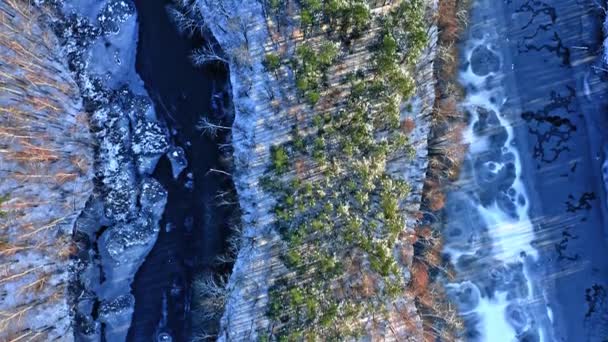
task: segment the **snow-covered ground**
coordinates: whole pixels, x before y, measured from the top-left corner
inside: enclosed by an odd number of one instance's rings
[[[263,61],[266,53],[278,47],[269,38],[268,26],[262,6],[259,2],[253,0],[231,1],[199,0],[198,5],[208,27],[228,56],[235,116],[232,133],[233,137],[235,168],[234,180],[243,214],[242,219],[243,229],[240,247],[227,288],[227,300],[218,337],[218,341],[255,340],[259,334],[268,331],[269,321],[266,316],[269,289],[286,269],[279,257],[280,247],[280,238],[273,226],[274,219],[271,209],[275,200],[267,193],[263,192],[259,184],[259,179],[269,167],[270,161],[269,151],[272,146],[280,144],[290,138],[291,125],[296,125],[294,112],[308,113],[309,109],[297,102],[297,95],[287,82],[293,83],[293,75],[290,70],[282,70],[280,79],[276,78],[264,68]],[[411,138],[416,150],[414,162],[399,159],[389,167],[391,171],[401,174],[412,186],[408,209],[413,212],[419,209],[422,188],[427,167],[427,140],[429,131],[428,114],[432,110],[434,98],[433,69],[434,49],[429,50],[418,72],[418,93],[412,104],[416,128]],[[289,39],[282,48],[293,49],[295,43],[300,41],[294,29],[293,35],[283,32]],[[394,307],[416,312],[410,299],[398,302]],[[360,60],[353,59],[343,64],[355,68]],[[401,327],[404,322],[395,314],[395,326]],[[422,323],[418,320],[415,324],[421,330]],[[436,38],[431,27],[432,42]]]
[[[3,1],[0,5],[0,54],[2,61],[0,65],[0,151],[0,213],[2,230],[0,240],[0,341],[33,340],[56,340],[71,335],[71,323],[66,295],[70,264],[72,227],[92,191],[92,170],[93,141],[86,118],[82,111],[82,104],[77,86],[67,69],[67,64],[57,46],[57,39],[45,24],[38,20],[42,13],[23,2]]]
[[[222,1],[221,5],[212,0],[199,1],[200,10],[206,21],[211,32],[230,57],[230,79],[232,87],[232,98],[235,110],[235,118],[232,131],[235,166],[234,184],[239,196],[239,203],[243,213],[242,219],[243,229],[240,249],[228,285],[228,297],[220,328],[218,341],[245,340],[255,340],[258,332],[266,329],[269,322],[265,317],[268,289],[272,285],[273,273],[285,268],[278,258],[277,244],[280,238],[272,227],[273,218],[269,211],[274,200],[261,190],[258,180],[269,166],[269,149],[271,145],[283,142],[288,136],[288,129],[284,126],[263,123],[267,120],[272,121],[273,112],[265,88],[271,81],[262,64],[268,35],[260,3],[255,1]],[[239,20],[245,31],[224,29],[230,20]],[[238,51],[245,52],[247,56],[239,56],[249,60],[245,65],[238,62]]]

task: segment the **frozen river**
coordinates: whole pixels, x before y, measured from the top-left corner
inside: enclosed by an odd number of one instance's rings
[[[171,133],[171,143],[176,154],[173,163],[181,160],[183,169],[174,171],[170,159],[163,156],[153,175],[168,192],[168,200],[161,223],[161,230],[156,243],[138,272],[132,285],[135,302],[135,310],[129,334],[128,341],[156,341],[171,336],[174,341],[184,341],[190,338],[192,310],[195,306],[191,303],[193,278],[202,273],[223,273],[227,271],[216,260],[217,256],[225,252],[225,243],[228,232],[228,218],[233,212],[233,206],[219,206],[216,195],[221,191],[231,191],[233,187],[231,179],[220,173],[209,173],[210,169],[222,169],[227,166],[221,162],[222,155],[217,144],[224,142],[226,132],[221,132],[215,137],[204,135],[196,128],[199,119],[204,116],[216,123],[230,126],[232,118],[222,110],[226,94],[224,90],[228,76],[227,70],[220,65],[212,65],[201,68],[194,67],[189,57],[193,50],[201,46],[205,40],[198,34],[191,36],[180,34],[167,15],[167,7],[173,1],[157,0],[135,1],[139,20],[139,37],[136,68],[154,102],[157,113]]]
[[[467,325],[468,339],[486,341],[605,341],[608,336],[608,301],[606,290],[608,276],[606,198],[602,177],[603,150],[608,130],[607,123],[606,73],[600,64],[602,11],[593,0],[524,1],[520,0],[499,1],[479,0],[474,2],[469,29],[462,46],[463,67],[459,77],[468,94],[462,104],[469,116],[469,125],[464,135],[470,147],[460,178],[448,196],[445,233],[446,251],[456,266],[459,278],[447,288],[459,304]]]

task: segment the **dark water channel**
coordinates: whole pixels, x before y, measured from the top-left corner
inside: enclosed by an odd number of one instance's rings
[[[207,116],[214,122],[230,126],[232,119],[225,116],[222,107],[229,98],[225,92],[220,96],[212,97],[226,87],[228,74],[227,69],[220,65],[197,68],[193,67],[189,58],[190,52],[204,43],[201,36],[187,37],[179,34],[168,17],[165,7],[171,1],[159,0],[135,0],[139,21],[139,39],[137,53],[136,69],[153,101],[159,118],[167,125],[173,145],[184,149],[188,165],[175,180],[173,176],[170,161],[165,155],[160,161],[153,175],[168,191],[168,201],[161,223],[161,231],[154,247],[138,272],[132,285],[135,301],[135,310],[128,337],[128,341],[156,341],[159,333],[169,333],[174,341],[186,341],[190,332],[191,283],[194,276],[203,272],[226,271],[218,268],[214,258],[225,251],[225,243],[228,232],[228,220],[235,208],[217,205],[215,197],[219,190],[232,190],[232,181],[224,175],[215,172],[209,173],[210,169],[225,169],[217,143],[224,142],[226,132],[212,138],[202,134],[195,127],[201,116]]]
[[[602,164],[606,157],[604,150],[608,140],[608,73],[600,62],[603,12],[596,0],[555,0],[551,1],[513,0],[476,0],[473,5],[468,33],[463,45],[463,67],[461,78],[468,94],[463,105],[472,120],[465,136],[470,148],[460,180],[447,198],[446,250],[458,268],[458,280],[448,288],[458,303],[467,324],[467,339],[474,341],[608,341],[608,222],[606,194],[602,177]]]

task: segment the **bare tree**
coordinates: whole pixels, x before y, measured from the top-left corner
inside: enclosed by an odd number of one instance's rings
[[[196,49],[193,52],[190,57],[193,63],[198,66],[202,66],[208,63],[213,62],[217,62],[228,63],[228,60],[224,57],[222,52],[218,49],[211,42],[207,42],[202,48]]]
[[[196,1],[194,0],[174,0],[173,2],[182,9],[184,10],[191,11],[195,9],[196,7]]]
[[[226,253],[219,255],[216,257],[216,261],[218,265],[226,265],[234,263],[236,259],[236,256],[231,253]]]
[[[196,30],[200,28],[200,25],[194,19],[183,12],[181,10],[174,7],[169,7],[167,10],[170,20],[174,23],[180,34],[187,34],[188,36],[192,36]]]
[[[228,296],[227,281],[225,277],[202,276],[194,281],[194,285],[195,295],[199,306],[204,309],[200,314],[201,318],[206,319],[211,319],[219,315],[224,307]]]
[[[218,148],[221,152],[232,155],[233,150],[233,146],[232,143],[220,143],[222,144],[218,144]]]
[[[232,192],[226,191],[221,191],[216,195],[216,199],[218,203],[218,206],[229,206],[234,205],[238,203],[234,198],[234,194]]]
[[[264,85],[264,89],[266,93],[267,98],[270,102],[271,101],[275,99],[275,95],[274,91],[270,85],[266,83]]]
[[[167,10],[170,19],[174,22],[180,33],[187,33],[190,37],[198,30],[202,36],[207,25],[206,24],[198,6],[197,0],[174,0],[174,5],[169,6]]]
[[[228,247],[228,251],[229,249],[230,253],[236,255],[242,247],[243,245],[243,233],[240,231],[234,231],[227,239]]]
[[[204,0],[207,5],[207,7],[212,9],[215,11],[219,12],[219,14],[223,16],[227,19],[229,19],[232,15],[226,8],[223,0]]]
[[[230,127],[215,124],[209,121],[209,119],[205,117],[202,117],[196,126],[196,129],[201,131],[203,135],[204,134],[207,134],[212,137],[216,136],[218,131],[221,130],[229,130],[232,128]]]

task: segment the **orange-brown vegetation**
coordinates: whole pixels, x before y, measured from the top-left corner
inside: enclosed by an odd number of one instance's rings
[[[436,94],[433,116],[432,136],[429,142],[429,166],[423,192],[423,203],[426,210],[440,214],[446,203],[445,189],[450,183],[458,178],[460,168],[468,147],[463,143],[463,133],[466,127],[465,117],[458,105],[464,94],[456,79],[459,67],[458,42],[460,35],[465,31],[469,0],[440,0],[437,17],[439,32],[437,58],[435,62]],[[452,269],[442,258],[442,240],[437,226],[420,226],[416,231],[418,248],[412,269],[412,291],[416,294],[418,309],[423,319],[424,341],[453,341],[462,328],[462,323],[455,308],[447,298],[437,277],[432,277],[428,274],[436,274],[448,279],[453,277]],[[426,270],[426,277],[422,275]]]
[[[63,260],[66,260],[73,256],[78,252],[78,248],[76,244],[72,241],[68,241],[63,246],[57,253],[58,257]]]
[[[442,209],[445,205],[445,195],[442,191],[437,191],[434,195],[433,197],[429,198],[429,208],[433,211],[437,211]]]
[[[405,232],[402,232],[400,236],[400,239],[409,244],[412,245],[417,242],[418,238],[417,234],[413,232],[409,231]]]
[[[393,312],[399,316],[398,320],[403,323],[406,329],[405,330],[409,332],[413,332],[419,330],[417,325],[420,320],[418,316],[417,312],[410,310],[408,306],[402,305],[399,303],[395,303],[395,309]]]
[[[445,195],[443,189],[441,185],[438,181],[434,179],[428,178],[425,183],[425,190],[424,194],[425,204],[431,211],[438,211],[444,208],[445,202]],[[431,162],[430,167],[435,167]],[[437,158],[432,161],[436,161],[439,159]]]
[[[442,99],[439,99],[435,106],[435,111],[434,116],[440,120],[444,121],[455,117],[461,117],[462,114],[459,112],[457,99],[453,95]]]
[[[347,265],[347,271],[345,275],[343,284],[356,298],[372,298],[378,291],[379,280],[377,276],[367,270],[363,265],[363,260],[362,256],[355,253],[356,255],[349,258]]]
[[[427,240],[428,240],[432,237],[433,233],[433,231],[431,227],[429,226],[420,226],[416,228],[416,233],[419,238],[424,241]]]
[[[427,266],[422,262],[415,260],[412,265],[411,270],[412,280],[410,285],[414,294],[418,297],[427,292],[429,283],[429,271]]]
[[[406,134],[410,134],[415,128],[416,127],[415,122],[413,118],[407,117],[409,118],[407,118],[401,122],[401,128],[402,132]]]
[[[437,245],[432,247],[432,248],[427,249],[423,256],[423,260],[426,262],[429,267],[437,268],[442,266],[442,262],[443,262],[441,254],[441,248],[442,244],[437,244]]]
[[[437,18],[438,18],[437,22],[440,33],[440,40],[446,42],[450,41],[454,41],[458,39],[463,28],[456,15],[458,9],[457,6],[458,0],[443,0],[439,2]]]
[[[447,183],[454,180],[458,177],[460,166],[466,152],[467,147],[463,142],[462,134],[466,126],[464,115],[459,107],[459,103],[463,96],[463,92],[456,79],[459,61],[457,48],[459,37],[466,27],[469,0],[440,0],[438,9],[437,22],[440,34],[438,39],[437,58],[435,62],[436,92],[435,106],[433,113],[433,126],[432,137],[429,143],[429,169],[425,186],[425,197],[427,208],[432,211],[441,210],[445,204],[445,196],[443,192]]]
[[[0,341],[39,341],[61,338],[69,323],[66,292],[68,257],[75,252],[71,240],[71,227],[92,190],[89,171],[92,161],[92,145],[86,115],[82,112],[78,89],[62,61],[62,56],[58,49],[58,43],[51,30],[42,23],[43,10],[24,0],[5,0],[0,3],[0,126],[0,223],[0,292],[8,292],[11,300],[0,299]]]
[[[438,62],[441,63],[441,68],[437,70],[437,76],[438,80],[444,81],[453,79],[457,76],[459,60],[458,49],[456,43],[438,47]],[[448,84],[445,91],[446,94],[452,94],[456,96],[461,96],[462,90],[455,88],[450,89]]]

